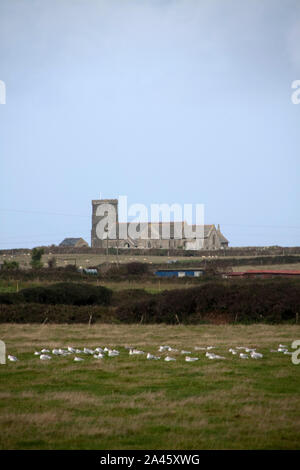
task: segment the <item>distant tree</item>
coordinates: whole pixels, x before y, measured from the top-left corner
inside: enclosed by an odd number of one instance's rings
[[[5,270],[12,270],[19,269],[19,263],[16,261],[9,261],[5,260],[3,264],[3,265],[2,269]]]
[[[32,252],[31,253],[31,261],[30,263],[32,267],[33,268],[37,269],[42,267],[43,265],[41,261],[42,256],[44,253],[44,249],[42,248],[33,248]]]
[[[56,267],[57,263],[57,261],[55,257],[50,257],[52,258],[48,259],[48,267],[51,269]]]
[[[145,274],[149,272],[149,265],[145,263],[137,262],[132,262],[126,264],[127,273],[130,275],[138,275]]]

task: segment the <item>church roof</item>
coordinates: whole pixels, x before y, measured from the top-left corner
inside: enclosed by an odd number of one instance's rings
[[[150,236],[151,229],[155,232],[162,233],[162,227],[169,224],[170,228],[170,237],[174,239],[174,234],[176,227],[183,229],[185,224],[192,228],[193,232],[195,232],[197,227],[201,227],[201,230],[203,230],[203,237],[206,238],[209,236],[210,231],[214,228],[214,224],[198,226],[194,224],[190,225],[182,221],[178,222],[171,221],[169,222],[131,222],[119,223],[120,228],[127,225],[127,230],[130,225],[134,230],[139,231],[139,225],[141,231],[147,231],[147,224],[148,226],[148,233]]]

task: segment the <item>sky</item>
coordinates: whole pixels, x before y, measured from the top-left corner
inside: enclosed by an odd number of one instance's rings
[[[128,197],[128,204],[205,204],[205,223],[219,225],[232,246],[300,246],[300,150],[300,106],[292,103],[292,82],[300,79],[300,0],[80,0],[0,0],[0,79],[6,84],[6,104],[0,106],[0,249],[57,244],[66,237],[82,237],[90,243],[92,199]]]

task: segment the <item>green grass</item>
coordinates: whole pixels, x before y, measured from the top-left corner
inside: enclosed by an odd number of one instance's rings
[[[208,256],[168,256],[164,255],[160,256],[146,255],[127,254],[122,254],[121,249],[119,256],[111,255],[89,253],[61,254],[46,254],[42,256],[42,263],[46,268],[48,265],[48,260],[54,256],[57,262],[57,266],[62,267],[71,264],[75,264],[75,259],[77,266],[87,267],[88,266],[95,266],[106,262],[113,263],[120,263],[141,262],[150,264],[166,264],[168,261],[176,259],[178,263],[176,266],[179,267],[183,264],[187,263],[194,266],[195,264],[203,265]],[[30,263],[31,257],[29,253],[17,253],[12,255],[4,254],[0,254],[0,262],[9,261],[16,261],[20,264],[20,268],[31,269]],[[300,269],[300,263],[293,263],[284,267],[284,265],[255,265],[253,269]],[[239,261],[243,259],[253,258],[253,255],[239,256],[235,256],[234,253],[227,254],[227,256],[220,256],[216,257],[218,260],[227,259],[229,255],[231,259]],[[238,263],[234,270],[251,269],[250,265],[242,266]],[[172,265],[168,265],[168,267],[175,267]],[[259,254],[259,258],[264,255]],[[265,256],[269,256],[267,253]]]
[[[101,285],[116,291],[131,289],[144,289],[148,292],[154,294],[166,290],[182,288],[188,288],[197,285],[195,281],[188,282],[187,279],[180,283],[172,280],[173,279],[160,281],[159,279],[147,280],[142,279],[137,281],[106,281],[94,279],[89,280],[88,284]],[[42,280],[30,281],[13,281],[2,279],[0,279],[0,293],[16,292],[22,289],[48,285],[60,282],[64,282],[59,280],[49,281]],[[82,282],[79,278],[77,282]]]
[[[146,325],[95,325],[89,328],[82,325],[40,326],[3,324],[0,336],[6,343],[8,353],[16,355],[20,361],[0,366],[0,428],[5,431],[0,434],[0,449],[300,449],[300,413],[300,366],[292,365],[291,357],[269,352],[281,342],[290,345],[293,340],[300,338],[300,328],[296,325],[273,326],[261,325],[184,326]],[[194,363],[186,363],[183,356],[176,354],[177,361],[173,363],[147,361],[145,357],[130,357],[124,346],[130,345],[155,353],[160,344],[168,344],[179,349],[193,350],[194,346],[217,345],[216,351],[226,356],[226,361],[209,361],[201,351],[194,352],[201,359]],[[121,353],[119,357],[100,360],[87,357],[83,363],[74,363],[72,357],[62,358],[55,357],[49,362],[43,362],[33,355],[33,350],[45,347],[65,347],[69,345],[97,347],[105,345],[118,348]],[[229,354],[228,347],[240,345],[253,346],[265,354],[262,360],[242,360]]]
[[[13,281],[2,279],[0,279],[0,293],[14,293],[19,291],[24,288],[28,288],[35,287],[48,284],[46,281],[41,282],[23,281]]]

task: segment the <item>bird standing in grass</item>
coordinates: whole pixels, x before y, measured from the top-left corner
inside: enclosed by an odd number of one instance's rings
[[[240,358],[244,359],[248,359],[250,357],[246,354],[242,353],[240,353]]]
[[[40,356],[40,360],[50,360],[51,358],[51,356],[45,354],[41,354]]]
[[[263,354],[259,353],[255,351],[252,351],[250,354],[251,358],[256,359],[258,359],[263,358]]]
[[[14,362],[18,361],[17,357],[10,355],[8,355],[8,359],[12,362]]]
[[[158,360],[161,358],[158,356],[153,355],[149,353],[147,355],[147,359],[152,360]]]

